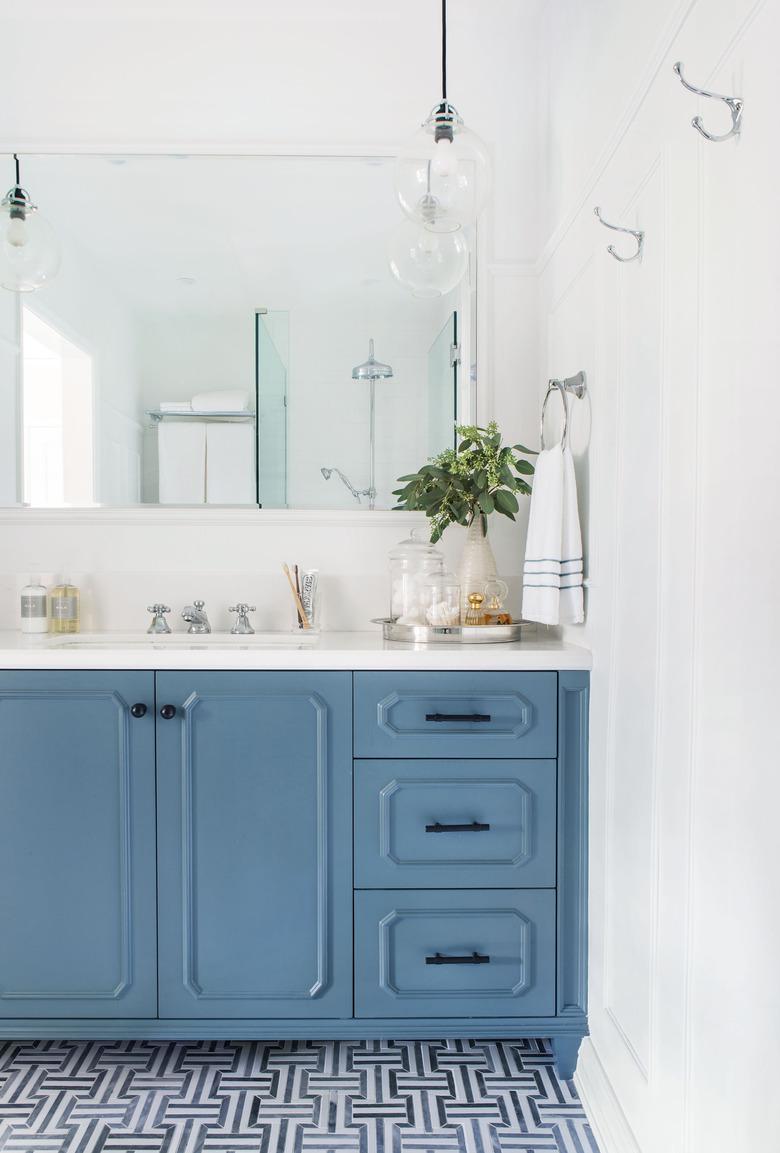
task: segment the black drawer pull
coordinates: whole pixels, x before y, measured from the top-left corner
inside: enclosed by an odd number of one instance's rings
[[[437,952],[434,956],[427,956],[425,959],[427,965],[447,965],[470,964],[474,965],[490,963],[490,957],[474,952],[470,955],[464,956],[457,955],[451,956],[443,955]]]
[[[425,826],[425,832],[430,833],[461,832],[478,832],[490,830],[490,824],[474,821],[467,824],[443,824],[437,821],[433,824],[429,824]]]
[[[458,714],[432,713],[425,716],[427,722],[443,723],[450,722],[477,723],[489,723],[492,717],[488,714],[471,713],[473,714]]]
[[[133,718],[138,719],[143,718],[147,712],[147,705],[143,703],[134,703],[129,710]]]
[[[173,719],[176,715],[176,707],[170,704],[165,704],[160,709],[160,714],[162,718],[168,720]]]

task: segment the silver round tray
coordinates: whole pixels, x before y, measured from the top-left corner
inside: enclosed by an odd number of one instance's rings
[[[524,626],[519,623],[504,625],[483,625],[440,627],[400,624],[388,618],[377,618],[372,622],[382,625],[384,639],[404,643],[443,644],[457,645],[466,644],[484,644],[517,641],[521,639],[521,630]]]

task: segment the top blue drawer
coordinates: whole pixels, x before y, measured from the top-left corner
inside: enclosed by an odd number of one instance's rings
[[[477,757],[554,758],[557,754],[557,673],[465,672],[356,672],[354,677],[355,695],[355,755],[361,757]]]

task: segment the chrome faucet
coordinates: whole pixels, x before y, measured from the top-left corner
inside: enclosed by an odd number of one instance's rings
[[[151,634],[169,634],[171,631],[170,627],[165,619],[165,615],[171,611],[170,607],[161,603],[156,603],[148,607],[147,611],[153,614],[153,619],[148,627],[147,632]]]
[[[185,606],[181,613],[182,619],[190,625],[187,633],[194,634],[207,634],[211,632],[211,627],[205,609],[205,602],[202,600],[195,600],[192,605]]]
[[[255,630],[249,621],[248,614],[256,611],[256,607],[239,601],[235,606],[231,606],[228,611],[232,613],[237,613],[237,618],[230,631],[234,635],[246,635],[253,634]]]

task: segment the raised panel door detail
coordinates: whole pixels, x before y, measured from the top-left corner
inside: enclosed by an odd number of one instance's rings
[[[154,678],[148,672],[31,672],[0,672],[0,1017],[151,1017],[157,1012],[155,913]],[[129,707],[139,702],[148,706],[145,717],[132,718]]]
[[[528,673],[404,672],[361,672],[355,674],[355,754],[361,757],[556,757],[556,736],[557,674],[553,672]]]
[[[350,675],[341,673],[214,673],[158,673],[158,701],[174,705],[176,716],[158,720],[159,883],[160,887],[160,1016],[244,1017],[351,1016],[351,726]]]
[[[556,765],[555,761],[456,760],[362,760],[355,763],[355,883],[358,888],[383,887],[554,887],[556,877]]]
[[[356,1017],[531,1016],[555,1013],[555,893],[547,890],[496,890],[413,891],[401,890],[360,891],[355,896]]]

